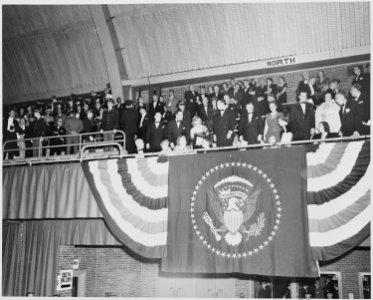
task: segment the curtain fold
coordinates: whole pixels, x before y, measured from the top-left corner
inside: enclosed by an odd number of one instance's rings
[[[20,230],[23,225],[20,221],[4,221],[2,231],[3,236],[2,237],[2,296],[12,296],[17,295],[17,280],[18,258],[21,246],[19,242],[19,238]]]
[[[22,258],[23,264],[22,276],[20,279],[20,283],[19,296],[23,296],[27,294],[27,292],[34,292],[35,296],[51,296],[55,294],[56,278],[58,263],[61,229],[58,221],[26,221],[23,240],[24,249]]]
[[[51,296],[55,294],[55,286],[59,256],[59,246],[63,244],[70,245],[113,245],[118,246],[122,245],[111,233],[107,227],[103,219],[81,219],[69,220],[32,220],[20,222],[12,221],[3,221],[3,249],[2,284],[3,296],[24,296],[29,292],[34,292],[36,296]],[[17,278],[17,270],[19,270],[19,275]]]
[[[30,166],[15,167],[3,168],[3,219],[48,219],[99,218],[103,217],[88,184],[80,163],[71,163],[69,164],[61,164]]]

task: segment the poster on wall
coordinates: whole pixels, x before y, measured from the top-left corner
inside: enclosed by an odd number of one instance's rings
[[[73,285],[73,270],[71,269],[69,270],[60,270],[57,275],[57,279],[56,284],[57,286],[56,290],[59,291],[64,291],[71,290]]]

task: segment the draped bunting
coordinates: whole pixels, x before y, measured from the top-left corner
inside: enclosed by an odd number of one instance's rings
[[[358,244],[369,236],[370,182],[370,143],[362,141],[346,143],[326,143],[316,146],[317,151],[307,153],[307,202],[310,244],[313,256],[317,260],[328,260],[338,257]],[[116,160],[85,163],[84,168],[92,190],[109,227],[119,240],[141,255],[149,257],[161,257],[166,254],[165,247],[167,236],[168,205],[167,201],[168,175],[168,163],[159,163],[156,158]],[[189,193],[189,190],[180,190],[180,193]]]
[[[308,207],[310,245],[314,256],[318,260],[329,260],[341,255],[358,244],[369,236],[369,224],[371,216],[370,193],[371,175],[370,156],[370,141],[360,141],[358,142],[321,144],[316,151],[307,153]]]
[[[157,158],[134,158],[136,159],[118,160],[96,161],[83,164],[84,170],[91,188],[107,224],[111,230],[120,241],[132,250],[145,257],[156,258],[162,257],[166,254],[167,226],[168,211],[167,207],[168,185],[168,162],[161,163],[157,161]]]
[[[159,258],[166,255],[168,212],[168,162],[161,162],[154,158],[133,158],[120,160],[105,160],[77,163],[15,167],[3,168],[3,219],[48,219],[105,218],[105,224],[119,241],[138,254],[146,257]],[[325,143],[318,146],[316,152],[307,152],[307,167],[308,189],[307,193],[310,246],[316,260],[327,260],[336,258],[355,246],[369,236],[370,184],[370,142],[357,141],[348,143]],[[189,190],[180,190],[180,193],[189,193]]]

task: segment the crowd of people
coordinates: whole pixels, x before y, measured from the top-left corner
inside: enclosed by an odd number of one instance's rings
[[[322,70],[314,76],[310,76],[309,72],[304,72],[296,90],[296,102],[288,103],[287,99],[288,89],[285,77],[280,77],[277,85],[272,78],[248,79],[241,81],[232,80],[221,85],[201,86],[198,91],[190,84],[182,99],[177,97],[171,88],[167,97],[154,93],[149,103],[145,103],[141,95],[134,104],[132,100],[113,99],[109,90],[105,90],[103,97],[99,97],[93,91],[90,98],[80,101],[61,102],[53,96],[51,103],[43,108],[23,107],[10,109],[9,114],[4,121],[4,141],[13,140],[13,144],[8,142],[5,148],[12,149],[18,148],[17,151],[5,151],[4,154],[10,159],[17,155],[24,157],[44,155],[46,150],[50,147],[50,155],[71,154],[77,153],[78,134],[84,133],[83,142],[89,143],[97,140],[97,132],[101,131],[103,140],[108,141],[115,139],[115,130],[123,130],[125,134],[125,148],[128,153],[160,152],[164,154],[188,151],[192,149],[231,146],[243,146],[260,143],[273,145],[293,141],[365,135],[370,134],[370,69],[367,63],[367,72],[363,72],[362,66],[354,66],[354,76],[349,91],[341,92],[339,79],[330,80]]]

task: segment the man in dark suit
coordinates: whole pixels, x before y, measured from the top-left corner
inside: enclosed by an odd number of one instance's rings
[[[236,100],[240,107],[241,106],[242,106],[243,93],[241,88],[239,84],[237,82],[234,86],[233,97],[230,97]]]
[[[298,86],[296,90],[297,99],[298,101],[299,97],[301,91],[305,91],[307,94],[307,99],[311,94],[311,90],[309,84],[309,73],[305,71],[305,72],[302,73],[302,79],[298,84]]]
[[[124,131],[125,135],[125,149],[129,152],[127,153],[131,154],[136,152],[135,139],[135,134],[137,134],[138,130],[139,113],[133,109],[133,104],[131,100],[126,100],[125,103],[125,108],[127,108],[123,110],[122,115],[120,121],[120,129]]]
[[[140,114],[137,126],[138,126],[138,134],[141,139],[145,140],[146,136],[146,130],[148,126],[148,124],[152,122],[152,119],[148,114],[145,106],[143,106],[139,108],[139,110]]]
[[[229,146],[233,146],[233,134],[236,123],[235,119],[235,115],[233,111],[228,109],[226,103],[224,99],[219,99],[217,102],[217,106],[219,113],[215,115],[213,123],[213,131],[214,139],[216,142],[218,147]]]
[[[199,106],[198,116],[200,117],[204,125],[208,128],[209,132],[212,132],[213,128],[213,118],[215,114],[216,111],[213,109],[212,105],[207,98],[208,97],[206,97],[202,99],[202,103],[203,102],[201,106]]]
[[[370,133],[370,97],[365,94],[362,93],[362,88],[360,84],[354,84],[352,87],[350,92],[355,101],[356,105],[357,103],[357,108],[359,120],[359,126],[358,131],[360,135],[369,135]]]
[[[244,82],[244,88],[242,92],[242,107],[245,108],[248,103],[251,102],[252,102],[252,98],[249,92],[250,92],[250,83],[248,79],[245,79]]]
[[[9,116],[5,121],[3,125],[3,130],[4,134],[3,139],[4,143],[7,141],[13,140],[17,140],[17,133],[19,130],[19,126],[18,122],[15,118],[16,114],[15,108],[11,108],[9,114]],[[14,142],[9,142],[5,144],[4,153],[3,155],[5,159],[7,152],[8,154],[8,159],[13,159],[15,155],[19,154],[17,150],[13,151],[6,151],[9,149],[18,149],[17,143],[16,141]]]
[[[308,140],[315,132],[315,112],[312,104],[307,103],[307,91],[300,91],[299,98],[299,102],[292,105],[289,116],[289,124],[290,130],[293,134],[293,141],[300,140]]]
[[[146,149],[150,152],[158,152],[162,150],[161,145],[160,145],[163,140],[168,138],[167,137],[167,126],[161,122],[161,120],[162,116],[160,112],[156,112],[154,116],[154,122],[149,123],[146,132],[146,140],[145,138],[146,145]]]
[[[332,95],[332,99],[335,99],[335,96],[339,91],[340,80],[336,79],[334,79],[330,82],[329,87],[325,92],[324,95],[327,93],[330,93]]]
[[[200,92],[199,99],[201,103],[199,104],[202,105],[202,102],[203,98],[207,97],[205,98],[209,99],[209,95],[206,94],[206,90],[205,86],[201,85],[203,86],[200,86]]]
[[[228,94],[230,98],[234,98],[235,88],[236,80],[232,78],[231,80],[230,78],[230,83],[231,85],[228,90]]]
[[[246,104],[246,108],[242,110],[238,131],[240,140],[245,141],[249,144],[255,144],[259,143],[262,139],[263,131],[263,123],[262,119],[254,110],[254,103],[250,102]]]
[[[156,112],[160,112],[162,116],[163,115],[165,111],[165,104],[159,101],[159,99],[158,95],[154,94],[153,97],[151,104],[150,102],[149,105],[148,112],[149,116],[153,119]]]
[[[215,97],[217,99],[221,99],[223,98],[223,94],[221,93],[218,85],[216,85],[218,84],[214,85],[213,90],[214,88],[214,92],[211,96],[210,94],[210,98]]]
[[[199,98],[200,95],[194,90],[194,86],[193,85],[189,85],[189,90],[185,91],[184,96],[186,103],[186,111],[187,109],[190,113],[191,118],[193,118],[195,115],[197,111],[197,102]]]
[[[176,146],[178,137],[182,135],[186,137],[188,144],[190,133],[190,127],[187,126],[183,121],[183,115],[182,111],[178,110],[176,113],[175,118],[169,122],[167,130],[167,138],[170,142],[170,146],[172,149]]]
[[[368,88],[370,84],[370,81],[368,81],[368,77],[364,74],[362,72],[362,66],[355,66],[353,70],[353,71],[355,75],[352,81],[352,86],[356,84],[359,84],[361,87],[361,91],[362,93],[366,93],[368,92]]]
[[[342,93],[340,92],[336,94],[335,100],[337,104],[341,107],[339,112],[341,120],[341,128],[339,134],[344,137],[351,136],[355,137],[359,136],[359,118],[358,114],[357,105],[353,100],[347,100],[347,97]]]
[[[185,100],[179,100],[178,105],[177,104],[178,110],[180,110],[183,114],[183,120],[184,124],[190,128],[191,128],[191,120],[192,120],[190,112],[186,109],[186,107]]]

